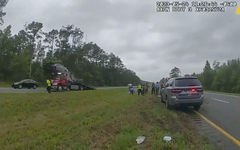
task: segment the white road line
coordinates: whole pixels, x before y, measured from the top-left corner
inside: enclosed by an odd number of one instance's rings
[[[210,99],[214,100],[225,103],[230,103],[227,101],[221,100],[213,98]]]

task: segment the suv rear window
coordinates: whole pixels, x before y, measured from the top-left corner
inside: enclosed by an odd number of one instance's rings
[[[175,82],[175,86],[178,87],[193,86],[201,86],[201,82],[196,78],[179,78],[181,79],[176,79]]]

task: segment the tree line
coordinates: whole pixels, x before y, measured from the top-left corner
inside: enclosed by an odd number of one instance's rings
[[[97,86],[114,86],[127,85],[128,83],[137,84],[141,81],[134,71],[127,69],[120,58],[112,53],[107,53],[95,43],[91,42],[87,43],[83,42],[84,32],[78,27],[71,25],[63,26],[60,30],[53,29],[49,32],[43,32],[43,23],[33,21],[33,23],[25,24],[23,29],[13,36],[11,30],[11,25],[0,31],[0,81],[6,81],[11,82],[27,78],[31,78],[41,83],[45,82],[48,75],[45,71],[48,65],[56,63],[64,65],[76,78],[81,79],[86,84]],[[6,13],[1,11],[0,14],[0,23],[3,24],[3,17]],[[7,0],[3,1],[6,2],[0,4],[1,9],[7,4]]]
[[[212,64],[212,68],[211,66],[208,60],[207,60],[203,69],[203,72],[201,73],[196,74],[196,73],[191,74],[191,76],[195,76],[199,79],[202,84],[204,90],[208,90],[224,92],[239,93],[240,93],[240,59],[239,58],[235,59],[227,60],[227,63],[221,63],[215,60]],[[178,67],[174,67],[169,74],[170,78],[175,77],[179,77],[181,76],[181,72],[179,68]],[[166,83],[167,79],[168,78],[162,78],[159,83]]]
[[[220,64],[220,62],[216,61],[213,62],[212,67],[211,66],[208,60],[206,63],[203,69],[203,72],[199,74],[197,74],[193,73],[193,75],[197,76],[201,82],[205,90],[211,90],[223,92],[239,93],[240,91],[240,61],[239,58],[235,59],[227,60],[227,63]]]

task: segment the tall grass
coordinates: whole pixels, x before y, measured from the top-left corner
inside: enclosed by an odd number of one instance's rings
[[[183,123],[184,116],[173,111],[166,110],[163,105],[159,103],[158,99],[152,96],[140,96],[127,94],[126,89],[114,89],[112,90],[76,91],[71,92],[47,93],[11,94],[1,94],[0,101],[0,147],[7,150],[16,149],[49,149],[61,149],[65,150],[76,149],[82,150],[103,149],[120,149],[167,149],[212,149],[212,147],[206,143],[206,140],[198,134],[191,123]],[[140,135],[146,136],[146,140],[142,145],[137,145],[135,139]],[[166,135],[171,135],[173,138],[173,142],[167,143],[161,139]]]

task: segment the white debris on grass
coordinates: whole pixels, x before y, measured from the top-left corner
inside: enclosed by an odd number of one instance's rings
[[[138,136],[136,140],[138,145],[139,144],[140,144],[144,142],[145,138],[145,136]]]
[[[171,141],[172,138],[169,136],[165,136],[163,139],[167,142]]]

